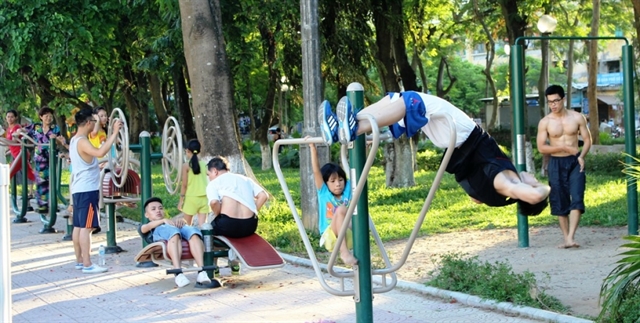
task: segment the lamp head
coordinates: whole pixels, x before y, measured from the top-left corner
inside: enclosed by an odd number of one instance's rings
[[[553,33],[555,29],[557,26],[557,20],[551,16],[546,14],[540,17],[537,24],[537,27],[540,32],[544,34],[548,34]]]

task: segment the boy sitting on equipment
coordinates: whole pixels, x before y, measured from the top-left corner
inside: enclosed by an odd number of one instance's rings
[[[167,252],[172,262],[173,268],[177,269],[181,268],[182,243],[181,240],[183,238],[189,241],[190,251],[198,267],[204,266],[204,245],[201,231],[197,228],[187,225],[184,219],[166,219],[162,201],[159,197],[150,197],[144,204],[145,216],[150,222],[140,225],[139,232],[144,238],[150,235],[153,237],[152,242],[167,240]],[[184,287],[190,283],[189,279],[182,273],[175,275],[175,282],[178,287]],[[199,271],[197,277],[197,282],[206,285],[212,282],[205,271]]]

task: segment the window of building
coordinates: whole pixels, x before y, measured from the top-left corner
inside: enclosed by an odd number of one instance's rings
[[[607,61],[606,64],[608,73],[619,73],[620,71],[620,61]]]

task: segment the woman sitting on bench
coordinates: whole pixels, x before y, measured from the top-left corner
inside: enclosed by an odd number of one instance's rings
[[[198,267],[204,266],[203,258],[204,252],[204,246],[201,231],[197,228],[187,225],[184,219],[166,219],[162,201],[159,197],[151,197],[144,203],[145,215],[149,222],[139,227],[139,233],[144,237],[150,234],[153,238],[152,242],[161,241],[167,241],[167,252],[171,260],[173,267],[177,269],[181,268],[182,244],[181,239],[188,240],[190,251]],[[190,283],[189,279],[182,273],[175,275],[175,282],[178,287],[184,287]],[[203,284],[207,285],[212,282],[205,271],[199,271],[197,277],[197,282]]]

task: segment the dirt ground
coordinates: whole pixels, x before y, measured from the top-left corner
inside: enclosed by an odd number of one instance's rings
[[[428,274],[434,267],[433,259],[439,259],[438,255],[457,252],[478,256],[481,261],[509,263],[515,272],[520,273],[528,270],[535,274],[540,288],[550,295],[557,297],[562,303],[570,308],[570,314],[582,316],[598,316],[600,309],[598,303],[599,291],[603,280],[615,266],[615,262],[620,258],[618,254],[623,251],[620,247],[626,240],[621,239],[628,234],[627,227],[580,227],[576,235],[576,240],[582,247],[567,249],[557,249],[563,240],[560,230],[557,226],[529,228],[529,248],[518,248],[517,229],[509,229],[462,232],[435,235],[418,238],[415,243],[404,266],[399,270],[398,277],[402,280],[416,282],[425,282],[428,278]],[[400,257],[405,247],[406,240],[384,244],[392,259]]]

